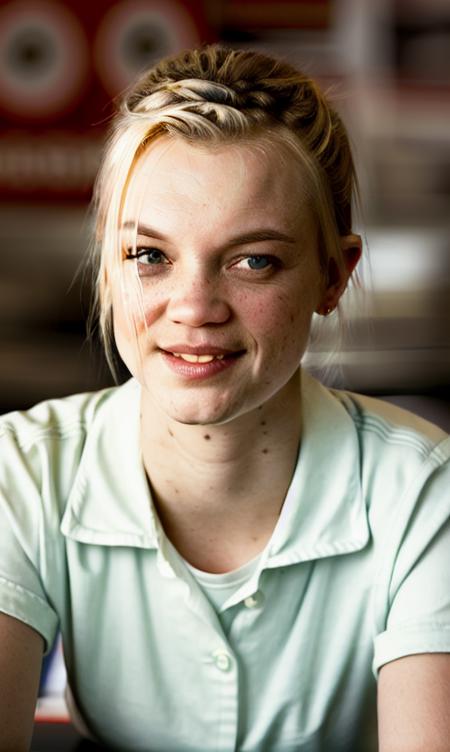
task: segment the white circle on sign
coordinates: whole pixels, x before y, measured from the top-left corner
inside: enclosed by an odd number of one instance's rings
[[[76,105],[86,80],[88,71],[88,47],[84,32],[76,16],[61,4],[47,0],[16,0],[0,9],[0,106],[8,113],[28,119],[40,119],[67,113]]]
[[[135,79],[138,74],[165,56],[176,53],[182,49],[198,45],[200,41],[199,32],[194,20],[185,7],[175,0],[126,0],[115,5],[107,11],[98,29],[94,46],[94,58],[96,69],[104,87],[110,96],[114,96],[128,87]]]

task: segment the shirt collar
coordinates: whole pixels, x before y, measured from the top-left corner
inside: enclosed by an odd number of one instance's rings
[[[360,454],[359,438],[353,421],[336,394],[323,386],[304,371],[302,377],[302,428],[301,445],[297,464],[278,523],[270,541],[266,566],[271,567],[357,551],[365,547],[369,539],[369,527],[361,483]]]
[[[95,414],[87,427],[86,439],[79,465],[61,524],[61,530],[65,536],[86,543],[115,546],[131,546],[143,548],[157,547],[158,529],[141,455],[139,418],[140,412],[140,386],[133,378],[121,387],[105,391],[102,398],[96,403]]]
[[[369,539],[367,516],[360,482],[359,443],[354,423],[337,397],[304,371],[302,377],[302,437],[299,458],[280,518],[272,536],[265,558],[265,566],[271,567],[356,551],[364,547]],[[140,404],[140,385],[133,379],[121,387],[105,391],[97,404],[95,415],[88,429],[83,452],[61,525],[61,530],[65,536],[84,543],[145,548],[158,548],[161,531],[152,503],[141,455],[139,422]]]

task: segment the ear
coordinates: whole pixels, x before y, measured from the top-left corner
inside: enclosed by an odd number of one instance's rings
[[[360,236],[355,234],[351,234],[346,236],[341,236],[340,240],[341,246],[341,260],[340,264],[333,256],[328,261],[326,283],[321,300],[316,310],[316,312],[325,316],[332,312],[338,304],[340,299],[346,288],[350,277],[354,270],[361,256],[362,250],[362,241]]]

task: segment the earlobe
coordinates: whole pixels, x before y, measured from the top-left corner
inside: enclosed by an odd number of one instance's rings
[[[340,263],[333,257],[329,258],[327,272],[327,281],[326,288],[316,312],[325,316],[329,315],[336,307],[347,286],[349,279],[355,268],[361,256],[362,250],[362,241],[360,236],[355,234],[346,235],[341,237],[341,258]]]

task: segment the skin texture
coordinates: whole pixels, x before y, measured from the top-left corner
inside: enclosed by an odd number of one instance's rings
[[[29,626],[5,614],[0,612],[0,752],[24,752],[29,749],[33,724],[33,720],[38,688],[43,648],[43,638]]]
[[[450,655],[437,653],[407,656],[387,664],[381,668],[378,685],[379,748],[381,752],[450,752]]]

